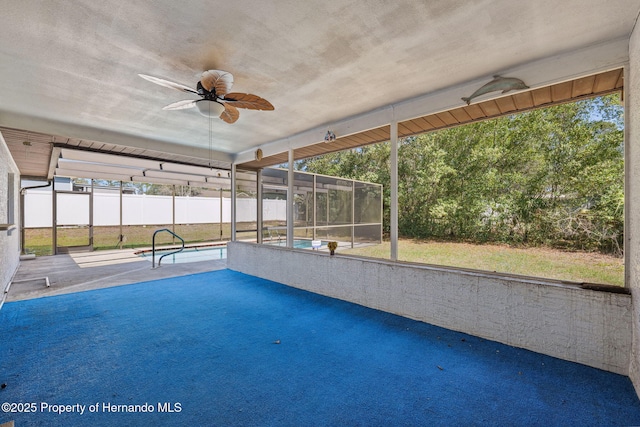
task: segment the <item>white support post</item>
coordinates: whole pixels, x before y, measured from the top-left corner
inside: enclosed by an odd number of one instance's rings
[[[256,221],[257,243],[262,245],[263,241],[263,199],[262,176],[262,169],[258,169],[256,179],[257,208],[256,217]]]
[[[397,261],[398,257],[398,132],[397,123],[394,117],[390,125],[390,182],[390,240],[390,259],[393,261]]]
[[[224,236],[223,235],[223,211],[224,213],[223,206],[223,191],[222,186],[219,191],[220,192],[219,197],[219,240],[222,241]]]
[[[88,224],[89,230],[89,250],[92,251],[94,250],[93,243],[94,243],[93,216],[93,207],[94,193],[95,195],[94,189],[94,185],[95,179],[90,180],[91,185],[89,199],[89,226]]]
[[[51,228],[52,236],[52,255],[58,255],[57,248],[57,196],[56,189],[55,176],[52,181],[52,230]]]
[[[289,147],[288,156],[288,182],[287,201],[286,218],[287,216],[286,224],[287,230],[286,241],[286,245],[289,249],[293,247],[294,228],[294,160],[294,150]]]
[[[236,238],[236,199],[237,195],[236,186],[236,165],[234,162],[231,166],[231,233],[230,240],[235,242]]]
[[[123,181],[120,181],[119,184],[119,249],[122,250],[123,248],[123,213]]]
[[[317,238],[317,195],[316,191],[317,183],[317,175],[313,173],[313,187],[312,191],[313,205],[313,212],[312,216],[313,220],[313,229],[312,240],[316,240]]]
[[[355,181],[352,181],[351,184],[352,188],[351,195],[352,199],[351,208],[351,246],[352,250],[354,248],[355,236]]]
[[[624,112],[624,184],[624,234],[623,246],[624,260],[624,287],[629,288],[631,283],[631,267],[630,246],[631,234],[630,230],[631,226],[631,215],[630,215],[632,204],[631,198],[632,194],[631,167],[631,153],[633,149],[630,143],[630,130],[631,126],[629,118],[630,116],[630,105],[629,98],[630,86],[625,85],[622,91]],[[630,82],[629,75],[629,66],[628,64],[623,67],[623,75],[625,83]]]
[[[176,209],[176,186],[174,183],[172,186],[172,233],[176,233],[175,227]],[[172,244],[175,244],[175,237],[176,236],[172,235]]]

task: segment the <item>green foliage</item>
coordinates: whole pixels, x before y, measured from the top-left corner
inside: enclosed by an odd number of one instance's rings
[[[624,191],[623,118],[617,95],[603,97],[551,107],[408,138],[399,141],[399,232],[406,237],[452,239],[476,242],[498,242],[531,246],[542,245],[576,250],[599,251],[621,255],[623,239]],[[296,168],[312,172],[384,184],[384,219],[387,230],[389,221],[389,143],[384,143],[297,162]]]

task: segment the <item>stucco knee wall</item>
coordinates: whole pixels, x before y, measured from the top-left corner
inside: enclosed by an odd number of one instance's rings
[[[631,295],[587,290],[578,287],[481,273],[339,255],[333,256],[323,253],[238,242],[231,242],[228,246],[227,266],[231,269],[291,286],[414,319],[424,322],[621,374],[627,375],[631,342]]]

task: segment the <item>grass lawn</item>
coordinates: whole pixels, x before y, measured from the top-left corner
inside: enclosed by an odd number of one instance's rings
[[[230,223],[216,224],[176,224],[175,232],[184,239],[186,243],[210,242],[214,241],[229,240],[231,233]],[[173,226],[169,225],[129,226],[124,226],[122,231],[124,236],[123,248],[151,247],[153,234],[156,230],[164,228],[171,230]],[[25,230],[25,246],[27,253],[32,253],[39,256],[52,254],[52,228],[30,228]],[[93,228],[94,250],[118,249],[119,245],[120,226],[102,226]],[[89,233],[88,228],[60,228],[58,235],[58,246],[76,246],[89,245]],[[251,230],[256,228],[255,224],[247,223],[240,223],[237,230],[239,238],[255,238],[255,232],[242,233],[243,229]],[[170,233],[159,233],[156,238],[157,245],[164,245],[179,244],[179,240],[174,240]]]
[[[593,253],[569,252],[545,248],[515,248],[503,245],[479,245],[464,243],[425,241],[419,241],[408,239],[400,239],[398,253],[399,260],[403,261],[450,266],[563,280],[624,286],[624,263],[622,258]],[[385,242],[379,245],[350,249],[339,249],[339,252],[378,258],[389,258],[390,250],[390,242]]]
[[[580,282],[586,282],[624,286],[624,263],[622,258],[593,253],[569,252],[544,248],[515,248],[503,245],[479,245],[464,243],[425,241],[401,239],[399,243],[399,260],[404,261],[458,267]],[[188,242],[193,242],[228,240],[230,235],[230,224],[223,224],[221,231],[220,224],[194,224],[190,225],[176,225],[176,232]],[[51,255],[51,229],[26,229],[27,252],[39,255]],[[123,231],[125,238],[124,247],[129,248],[144,246],[151,246],[152,233],[163,225],[145,227],[139,226],[124,226]],[[118,248],[119,227],[94,227],[94,250]],[[338,248],[339,252],[378,258],[389,259],[390,243],[385,241],[383,244],[352,249]],[[84,229],[68,229],[61,233],[59,245],[80,245],[88,243],[88,231]],[[169,233],[160,233],[156,242],[161,245],[173,243]],[[255,230],[255,224],[239,224],[239,229]],[[255,238],[255,232],[240,233],[238,238]],[[164,227],[171,229],[170,225]]]

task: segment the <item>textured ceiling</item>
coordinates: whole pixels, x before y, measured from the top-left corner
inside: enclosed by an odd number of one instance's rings
[[[0,22],[0,126],[134,148],[230,162],[239,153],[394,104],[475,81],[479,81],[530,62],[628,36],[633,29],[640,6],[640,0],[561,0],[516,1],[510,0],[432,0],[362,1],[326,0],[322,2],[218,0],[132,2],[128,0],[53,2],[42,0],[4,0]],[[143,73],[194,86],[203,70],[222,68],[235,76],[234,91],[256,93],[275,105],[275,111],[241,111],[240,120],[231,125],[218,120],[210,122],[194,110],[162,111],[164,105],[194,96],[152,84],[137,75]]]

